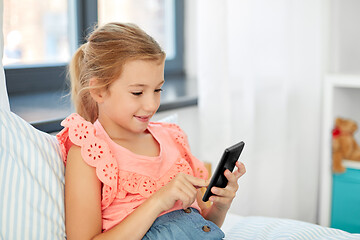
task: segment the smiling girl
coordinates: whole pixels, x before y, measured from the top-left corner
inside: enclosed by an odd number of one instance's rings
[[[159,108],[162,88],[164,82],[164,72],[165,54],[156,41],[135,25],[131,24],[110,23],[96,29],[89,37],[88,41],[77,50],[70,64],[70,73],[73,101],[77,111],[62,122],[64,128],[57,136],[62,148],[66,165],[65,184],[65,216],[67,239],[222,239],[224,235],[220,228],[238,188],[237,179],[246,172],[243,164],[237,163],[237,170],[232,173],[227,170],[225,174],[229,182],[225,189],[213,188],[212,191],[217,195],[210,198],[213,203],[209,209],[201,209],[199,205],[201,197],[199,188],[208,186],[206,169],[203,164],[192,155],[184,132],[176,124],[158,123],[149,121]]]

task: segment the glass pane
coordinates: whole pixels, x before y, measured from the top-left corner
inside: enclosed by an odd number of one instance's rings
[[[65,0],[48,0],[44,1],[34,0],[4,0],[4,24],[3,28],[4,34],[4,50],[3,65],[16,64],[35,64],[63,62],[70,60],[71,51],[75,40],[70,41],[75,35],[70,36],[72,26],[69,26],[70,13],[69,2]]]
[[[98,0],[98,17],[99,25],[109,22],[128,22],[135,23],[150,35],[156,39],[156,40],[167,53],[167,59],[173,59],[176,53],[175,46],[175,4],[174,0]]]

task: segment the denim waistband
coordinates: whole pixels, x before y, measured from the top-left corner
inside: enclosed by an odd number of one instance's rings
[[[160,216],[156,219],[151,227],[146,234],[143,239],[145,240],[166,239],[177,239],[186,240],[203,239],[216,240],[224,238],[224,234],[218,226],[212,222],[207,220],[203,218],[197,209],[191,208],[183,210],[177,210]]]

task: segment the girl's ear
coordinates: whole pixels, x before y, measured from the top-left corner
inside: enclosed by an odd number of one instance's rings
[[[102,103],[104,99],[104,91],[101,89],[95,88],[91,88],[97,86],[97,80],[96,78],[92,78],[89,83],[90,89],[89,91],[92,98],[98,103]]]

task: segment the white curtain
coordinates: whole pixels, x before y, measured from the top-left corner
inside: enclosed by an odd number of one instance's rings
[[[6,85],[4,71],[2,62],[3,52],[3,1],[0,1],[0,46],[0,91],[0,109],[5,109],[10,110],[8,98],[6,87]]]
[[[256,215],[297,219],[316,223],[320,156],[320,122],[323,63],[323,13],[324,1],[317,0],[197,0],[197,39],[199,106],[201,121],[201,158],[208,161],[214,161],[213,166],[225,147],[240,140],[246,143],[243,154],[241,158],[247,166],[247,172],[240,182],[240,189],[230,211],[243,215]]]

